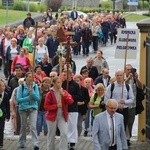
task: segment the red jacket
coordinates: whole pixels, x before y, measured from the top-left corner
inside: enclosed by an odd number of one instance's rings
[[[35,72],[34,75],[34,81],[39,85],[40,85],[42,81],[36,74]],[[41,76],[43,80],[44,77],[48,77],[47,76],[44,72],[45,71],[41,71]]]
[[[45,117],[46,119],[51,121],[54,122],[56,120],[58,107],[56,98],[53,90],[51,89],[46,95],[44,106],[45,110],[47,111]],[[61,103],[62,101],[62,110],[65,121],[67,122],[68,118],[68,111],[67,104],[71,104],[73,103],[73,99],[71,95],[65,90],[62,91],[65,93],[65,96],[62,96]]]

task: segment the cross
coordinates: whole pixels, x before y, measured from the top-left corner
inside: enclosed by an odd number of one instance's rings
[[[65,33],[62,28],[62,24],[60,21],[60,27],[57,32],[58,41],[60,42],[60,46],[64,45],[67,46],[66,57],[67,71],[67,87],[66,88],[68,92],[69,86],[69,66],[70,56],[69,58],[70,54],[70,46],[75,46],[78,44],[75,42],[71,42],[70,40],[70,36],[74,35],[76,33],[72,32],[67,32]],[[65,36],[68,35],[67,42],[65,38]],[[59,68],[61,69],[60,72],[61,74],[62,70],[62,66]],[[61,66],[61,63],[60,64]]]

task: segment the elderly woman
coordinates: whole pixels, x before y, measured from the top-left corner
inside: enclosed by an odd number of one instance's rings
[[[20,55],[15,56],[12,63],[11,68],[11,72],[12,74],[15,70],[15,65],[17,64],[21,64],[23,68],[22,73],[24,74],[29,71],[29,70],[31,66],[30,61],[28,57],[26,57],[25,52],[23,48],[21,48],[19,54]]]
[[[104,106],[103,97],[105,92],[105,88],[103,84],[102,83],[98,83],[100,84],[97,84],[94,90],[95,90],[95,92],[90,99],[89,106],[89,108],[93,109],[93,117],[95,117],[95,115],[96,115],[101,112],[102,112],[102,107]]]
[[[43,72],[42,69],[40,65],[38,65],[36,66],[34,72],[35,70],[34,76],[34,80],[39,86],[41,84],[44,77],[47,77],[45,73],[44,74],[44,70]]]
[[[100,49],[99,51],[98,49],[96,57],[93,59],[93,66],[95,66],[97,68],[99,76],[100,75],[101,75],[104,68],[110,69],[109,68],[107,61],[103,58],[103,53]]]
[[[26,38],[26,35],[23,27],[19,27],[21,28],[18,28],[18,33],[16,39],[17,37],[17,44],[21,47],[22,47],[24,39]]]
[[[34,52],[33,51],[33,47],[34,39],[32,35],[32,32],[28,32],[27,35],[28,36],[24,39],[23,44],[22,46],[25,47],[23,46],[27,46],[30,53]]]
[[[46,112],[44,106],[46,94],[49,92],[51,85],[51,79],[48,77],[44,77],[46,78],[43,78],[42,82],[40,88],[39,86],[41,99],[39,102],[38,116],[37,119],[37,133],[39,137],[40,133],[41,131],[42,133],[42,126],[44,131],[44,136],[46,136],[48,131],[46,122],[45,117]]]
[[[61,134],[60,139],[59,150],[66,150],[68,149],[67,132],[67,125],[68,115],[67,106],[68,104],[72,104],[73,102],[72,96],[65,90],[64,91],[61,87],[61,82],[59,77],[56,77],[52,79],[53,86],[47,94],[45,100],[44,108],[45,108],[47,112],[45,116],[46,118],[48,128],[47,143],[47,150],[54,150],[55,148],[55,137],[56,131],[57,125],[59,129]]]
[[[34,150],[39,150],[37,133],[36,130],[37,111],[38,109],[38,101],[40,100],[40,96],[39,92],[38,85],[33,82],[32,72],[27,72],[25,76],[25,80],[24,84],[19,86],[17,94],[17,101],[19,104],[19,112],[21,120],[21,127],[19,141],[19,146],[20,148],[24,148],[26,145],[26,132],[27,118],[29,117],[30,126],[32,139],[33,144],[34,148]]]
[[[43,38],[39,38],[38,42],[38,46],[36,48],[35,57],[37,65],[42,59],[42,57],[45,53],[48,57],[49,55],[48,51],[47,46],[44,45],[44,39]]]
[[[12,62],[16,55],[18,55],[20,50],[20,46],[17,45],[17,39],[13,38],[11,40],[11,44],[12,45],[8,46],[6,53],[5,62],[6,64],[7,62],[8,68],[7,68],[10,76],[11,73],[11,66]]]

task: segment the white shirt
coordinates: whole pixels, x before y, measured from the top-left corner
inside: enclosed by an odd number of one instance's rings
[[[47,46],[43,45],[42,47],[38,45],[36,49],[36,55],[35,53],[36,57],[38,57],[42,58],[42,55],[46,54],[48,57],[49,55],[48,51]]]
[[[105,87],[107,87],[108,83],[107,85],[108,81],[108,78],[103,78],[103,82]]]
[[[121,98],[122,100],[122,85],[121,85],[116,82],[113,83],[115,84],[114,89],[112,93],[112,98],[111,95],[111,84],[108,86],[105,94],[104,101],[106,103],[108,99],[113,98],[111,99],[115,99],[118,103],[119,105],[120,103]],[[125,84],[124,82],[123,91],[123,98],[125,101],[124,108],[126,108],[132,104],[134,99],[134,96],[133,91],[130,85],[129,86],[129,92],[128,92]]]
[[[106,113],[108,125],[110,138],[112,140],[112,129],[113,131],[112,123],[111,116],[106,110]],[[114,141],[115,143],[112,145],[112,141],[111,141],[110,146],[113,146],[116,144],[116,141],[115,134],[116,136],[115,131],[115,119],[113,114],[114,129]]]
[[[13,60],[15,56],[19,55],[18,54],[17,47],[16,48],[12,48],[11,46],[11,51],[10,52],[11,56],[10,60]]]

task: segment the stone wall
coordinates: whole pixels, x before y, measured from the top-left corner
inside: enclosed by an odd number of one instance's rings
[[[74,6],[77,7],[75,6],[79,7],[77,6],[90,7],[99,7],[99,0],[63,0],[62,5],[63,6]]]
[[[123,9],[123,0],[116,0],[115,3],[115,9]]]

